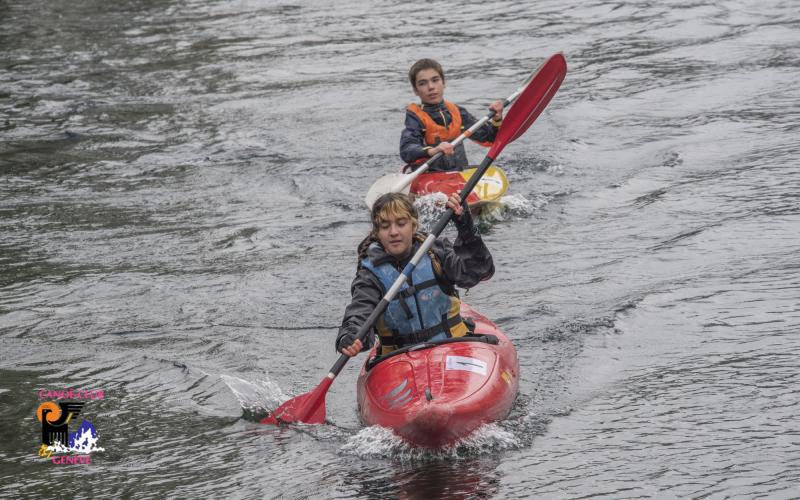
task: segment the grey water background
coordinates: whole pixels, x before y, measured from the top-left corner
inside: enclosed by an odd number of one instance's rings
[[[800,366],[800,134],[800,5],[796,1],[534,2],[169,1],[2,1],[0,5],[0,264],[0,496],[316,498],[675,498],[795,498],[800,496],[800,427],[797,385]],[[361,359],[348,365],[327,396],[329,426],[273,429],[255,423],[264,410],[317,385],[336,358],[332,345],[355,268],[355,246],[368,231],[362,197],[375,179],[401,165],[397,151],[405,104],[413,100],[405,71],[417,57],[436,57],[447,68],[447,97],[476,112],[514,90],[549,54],[563,51],[570,67],[561,91],[530,130],[500,155],[511,185],[507,211],[480,225],[498,266],[495,277],[470,291],[464,298],[507,332],[520,350],[521,394],[508,421],[485,428],[467,444],[436,454],[415,452],[381,429],[362,429],[356,414],[354,386]],[[38,390],[67,388],[105,389],[106,399],[87,403],[83,415],[97,427],[100,447],[88,465],[55,465],[39,458]],[[475,145],[468,152],[476,163],[483,151]]]

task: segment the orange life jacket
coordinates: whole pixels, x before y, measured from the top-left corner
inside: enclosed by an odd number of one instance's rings
[[[461,134],[462,122],[460,111],[456,105],[445,100],[444,103],[450,113],[451,118],[451,122],[447,127],[437,124],[428,113],[425,112],[418,104],[414,103],[409,104],[407,109],[415,114],[422,123],[425,135],[424,139],[426,146],[435,146],[444,141],[450,142],[455,139]]]
[[[447,127],[437,124],[430,115],[423,110],[418,104],[414,103],[409,104],[407,109],[416,115],[423,125],[425,146],[435,146],[444,141],[450,142],[454,140],[461,134],[462,128],[462,119],[458,106],[446,100],[443,101],[449,112],[451,117],[451,122]],[[493,142],[478,141],[472,138],[472,140],[485,147],[491,147]],[[471,138],[471,133],[466,136]]]

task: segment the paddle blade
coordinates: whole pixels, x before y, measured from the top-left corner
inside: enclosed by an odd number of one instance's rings
[[[503,121],[496,138],[488,154],[490,158],[496,158],[505,146],[516,139],[526,131],[548,104],[560,86],[566,74],[566,60],[560,52],[552,56],[543,64],[512,106]]]
[[[377,180],[370,188],[365,197],[365,201],[368,207],[371,209],[375,201],[384,194],[391,192],[402,192],[405,194],[409,194],[410,183],[406,183],[405,187],[401,191],[396,188],[410,178],[410,174],[393,173],[385,175]]]
[[[326,394],[332,382],[331,377],[326,377],[313,391],[297,396],[287,401],[281,405],[269,415],[261,420],[261,424],[267,424],[278,425],[284,423],[324,424],[326,415],[325,400]]]

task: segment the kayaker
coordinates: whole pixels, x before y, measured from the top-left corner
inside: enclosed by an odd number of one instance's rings
[[[478,120],[462,107],[444,100],[445,74],[440,64],[432,59],[420,59],[410,68],[408,76],[414,92],[420,98],[421,104],[412,103],[407,106],[404,129],[400,141],[400,153],[402,160],[407,163],[406,170],[413,170],[440,151],[445,154],[429,166],[429,171],[461,171],[469,166],[463,142],[454,147],[450,142],[455,139],[465,130],[473,125]],[[496,113],[494,118],[476,130],[470,138],[488,147],[494,140],[503,116],[503,100],[497,100],[488,108]]]
[[[451,194],[446,204],[456,213],[453,218],[458,234],[454,243],[443,237],[437,238],[426,256],[419,262],[411,277],[385,311],[363,343],[356,339],[356,334],[424,240],[426,235],[418,233],[418,215],[408,195],[397,193],[388,193],[378,198],[371,209],[372,231],[358,246],[358,258],[357,273],[351,287],[352,300],[345,310],[344,318],[336,340],[336,349],[350,357],[373,345],[376,331],[380,342],[380,354],[385,354],[395,349],[426,341],[467,335],[469,328],[460,317],[460,303],[455,286],[470,288],[494,274],[493,259],[475,227],[466,202],[462,204],[458,193]]]

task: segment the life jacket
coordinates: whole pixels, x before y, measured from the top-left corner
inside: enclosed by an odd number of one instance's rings
[[[427,146],[435,146],[444,141],[451,141],[457,138],[461,134],[462,122],[460,111],[457,105],[444,100],[444,104],[450,113],[451,121],[447,126],[437,124],[430,115],[426,112],[416,103],[412,103],[408,105],[407,109],[416,115],[423,125],[424,134],[424,141]]]
[[[412,103],[408,105],[407,110],[415,114],[421,122],[423,126],[425,145],[434,147],[440,143],[445,141],[450,142],[454,140],[461,134],[463,127],[461,114],[457,105],[445,100],[443,103],[450,113],[451,121],[447,126],[440,125],[434,121],[432,117],[426,112],[417,103]],[[485,147],[490,147],[492,142],[474,141]],[[443,116],[443,122],[446,122]]]
[[[404,283],[399,292],[389,304],[386,310],[376,323],[375,327],[381,342],[381,356],[395,349],[422,342],[466,335],[469,330],[460,315],[460,301],[454,290],[452,295],[445,292],[435,274],[430,256],[426,254],[421,260],[412,273],[411,278]],[[385,290],[389,290],[401,273],[392,263],[393,259],[387,259],[375,264],[367,257],[361,261],[361,265],[370,271],[379,279]]]

